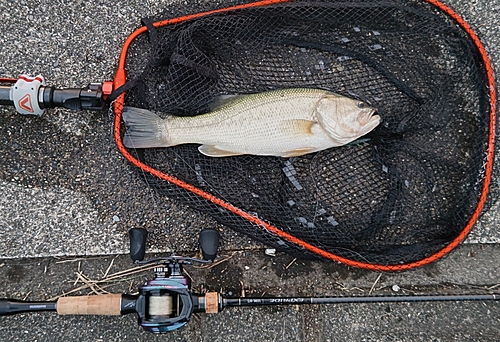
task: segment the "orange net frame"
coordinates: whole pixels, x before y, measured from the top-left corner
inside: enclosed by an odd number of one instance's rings
[[[370,82],[375,82],[377,88],[387,92],[397,94],[391,98],[393,102],[411,103],[408,116],[415,115],[423,117],[422,121],[427,120],[427,116],[444,111],[443,106],[453,106],[453,101],[448,98],[450,92],[443,90],[442,85],[448,82],[445,77],[452,75],[456,80],[460,78],[454,70],[430,71],[430,77],[443,77],[443,81],[428,80],[418,74],[415,78],[415,85],[411,83],[413,76],[401,75],[402,71],[405,67],[410,69],[414,67],[415,60],[427,60],[431,57],[436,58],[435,69],[448,67],[441,64],[439,59],[451,59],[454,64],[450,69],[457,68],[469,75],[464,82],[471,82],[465,87],[468,93],[456,95],[464,98],[461,108],[452,108],[448,117],[443,114],[439,120],[416,124],[409,123],[394,142],[394,132],[387,127],[378,129],[368,136],[368,142],[339,148],[331,154],[299,158],[287,163],[286,159],[271,157],[245,157],[213,158],[198,156],[196,149],[189,147],[181,147],[173,152],[181,156],[184,163],[191,163],[189,167],[184,168],[173,165],[163,168],[157,165],[171,162],[173,154],[163,149],[156,149],[145,152],[126,149],[122,142],[124,131],[121,116],[123,106],[128,105],[147,107],[147,101],[137,100],[138,96],[122,93],[113,104],[115,116],[114,125],[114,134],[117,147],[127,160],[154,179],[158,180],[158,190],[178,199],[212,215],[220,222],[257,239],[292,254],[306,257],[317,256],[355,267],[380,271],[403,271],[431,263],[446,255],[460,244],[466,237],[473,227],[485,206],[493,170],[496,112],[496,93],[493,69],[485,48],[470,26],[450,8],[438,1],[431,0],[423,1],[366,1],[358,2],[326,1],[312,2],[277,0],[269,0],[256,2],[198,13],[165,20],[155,21],[153,25],[159,34],[166,30],[162,43],[166,40],[170,44],[179,44],[180,38],[172,38],[172,42],[168,41],[172,37],[180,37],[187,32],[195,32],[196,27],[210,27],[218,24],[217,28],[228,25],[227,34],[239,30],[243,31],[248,22],[261,24],[260,31],[270,30],[266,37],[257,36],[263,41],[247,48],[265,57],[268,50],[273,50],[272,44],[284,44],[286,49],[295,49],[300,52],[313,55],[316,61],[319,54],[324,62],[332,61],[332,65],[336,63],[352,63],[341,69],[340,73],[351,70],[351,74],[362,66],[362,72],[355,75],[352,81],[347,81],[340,87],[327,78],[332,76],[316,76],[309,71],[305,71],[292,86],[314,86],[349,95],[354,92],[362,99],[371,102],[380,97],[375,90],[370,90]],[[374,175],[375,166],[383,177],[388,174],[380,188],[373,188],[364,195],[359,184],[350,186],[346,180],[346,191],[357,191],[355,196],[371,196],[375,193],[381,193],[380,198],[374,198],[381,203],[374,204],[375,208],[366,207],[365,215],[370,216],[370,220],[347,217],[337,209],[337,203],[330,203],[327,199],[317,200],[321,195],[318,190],[323,184],[316,183],[310,185],[310,194],[304,196],[303,202],[315,202],[303,205],[304,210],[299,214],[292,213],[301,201],[299,196],[289,200],[299,191],[288,184],[281,184],[288,181],[285,177],[280,178],[279,190],[282,195],[278,198],[265,194],[261,187],[257,186],[255,192],[258,199],[246,202],[238,199],[247,196],[248,189],[239,191],[233,183],[231,192],[202,184],[194,185],[198,174],[194,171],[200,164],[210,170],[217,168],[224,169],[225,165],[235,165],[235,170],[241,170],[250,164],[265,163],[276,164],[277,171],[295,164],[294,172],[298,172],[297,178],[307,188],[313,163],[317,171],[334,167],[333,176],[344,171],[330,165],[332,158],[340,159],[346,165],[349,158],[354,159],[362,166],[369,164],[361,175]],[[387,144],[412,146],[405,136],[419,135],[418,142],[428,140],[431,135],[447,130],[436,121],[450,121],[471,121],[474,128],[467,132],[475,136],[458,138],[458,134],[452,135],[454,128],[450,129],[450,139],[443,142],[445,148],[449,145],[466,146],[455,139],[475,140],[475,145],[464,153],[470,157],[462,162],[468,165],[458,171],[444,161],[441,168],[433,169],[433,164],[441,163],[431,161],[423,166],[419,164],[421,160],[439,158],[428,151],[415,153],[415,163],[424,170],[414,178],[434,172],[438,173],[449,169],[450,175],[443,175],[456,180],[442,197],[450,197],[449,202],[436,200],[430,204],[421,202],[428,198],[440,196],[438,179],[439,175],[432,175],[433,181],[423,185],[427,181],[419,178],[420,183],[405,179],[404,173],[409,170],[399,166],[405,158],[412,160],[406,149],[403,156],[400,148],[393,147],[385,149]],[[419,43],[421,38],[425,35],[424,26],[436,24],[433,32],[443,36],[453,32],[453,41],[460,42],[455,45],[444,46],[446,39],[438,40],[436,51],[430,51],[431,56],[414,56],[407,50],[402,50],[408,60],[402,62],[397,50],[393,58],[399,58],[395,64],[399,64],[398,69],[388,62],[380,61],[380,51],[375,51],[388,44],[392,47],[410,45],[414,42]],[[217,54],[212,60],[219,64],[214,69],[221,74],[213,89],[209,88],[207,99],[212,99],[217,95],[237,91],[238,93],[253,92],[266,89],[273,80],[253,84],[253,88],[223,84],[225,68],[232,62],[220,61],[222,57]],[[114,88],[117,89],[129,82],[126,75],[127,59],[131,47],[137,39],[149,31],[145,25],[132,33],[125,42],[120,57],[119,65],[114,80]],[[360,32],[371,31],[369,40],[372,48],[363,53],[358,52],[349,56],[344,44],[351,40]],[[397,107],[379,105],[379,113],[386,122],[401,128],[402,116],[398,118]],[[336,41],[345,34],[344,42],[318,45],[318,37],[323,37],[333,30],[335,37],[330,41]],[[393,23],[367,23],[361,19],[372,18],[378,14],[384,14],[386,22],[393,20]],[[260,18],[266,17],[268,10],[270,18],[277,17],[277,13],[283,13],[283,18],[277,23],[271,20],[266,21]],[[231,37],[226,39],[227,47],[221,43],[220,49],[232,48],[239,36],[230,41]],[[462,62],[455,59],[460,57],[461,49],[467,51],[469,60]],[[175,104],[173,99],[165,108],[149,108],[149,109],[168,113],[168,108]],[[202,113],[208,100],[204,100],[196,110],[191,110],[195,114]],[[467,196],[472,197],[463,203],[458,199],[451,198],[454,191],[461,197]],[[227,169],[226,171],[213,171],[220,178],[236,171]],[[411,99],[410,91],[401,88],[403,83],[418,95],[417,99]],[[276,78],[276,89],[291,85]],[[328,17],[335,18],[333,25],[340,25],[331,27],[322,20]],[[298,42],[292,39],[296,36],[310,38],[311,42],[305,44],[303,39]],[[274,73],[278,73],[285,68],[277,60]],[[243,23],[243,27],[232,27],[227,22],[236,23],[239,18]],[[422,54],[421,46],[416,45],[414,54]],[[429,108],[439,101],[444,105],[435,109]],[[398,33],[395,29],[402,27],[409,32]],[[230,58],[242,58],[235,51]],[[357,177],[356,172],[351,170],[350,179]],[[281,38],[293,30],[297,30],[289,37]],[[380,62],[383,67],[375,68],[373,63]],[[254,203],[260,199],[264,203],[260,207]],[[477,113],[465,113],[464,107]],[[340,203],[350,201],[340,196]],[[405,212],[400,221],[398,219],[399,212]],[[311,33],[311,29],[320,30],[316,35]],[[277,206],[271,210],[262,206]],[[208,55],[211,50],[207,48],[203,53]],[[161,53],[165,54],[168,48],[162,48]],[[322,73],[322,68],[315,68],[318,73]],[[192,175],[186,176],[183,172],[192,172]],[[304,33],[298,30],[307,25],[312,26],[303,28]],[[307,68],[297,67],[294,72]],[[476,115],[477,122],[469,118]],[[346,30],[355,32],[348,36]],[[200,38],[194,33],[189,33],[195,36],[194,40]],[[408,39],[401,44],[398,39]],[[248,79],[264,79],[256,76]],[[389,251],[400,250],[392,255]],[[304,18],[303,22],[298,21],[302,15]],[[359,20],[351,19],[359,15]],[[282,212],[282,217],[274,212]],[[330,49],[329,46],[342,47]],[[300,179],[301,171],[305,176]],[[356,24],[347,24],[350,20]],[[443,56],[434,56],[440,52]],[[437,95],[438,89],[443,94]],[[360,202],[369,203],[368,199]],[[366,236],[366,241],[359,236]],[[360,46],[367,42],[359,42]],[[426,73],[430,70],[421,69]],[[249,66],[252,72],[254,66]],[[409,84],[405,78],[410,78]],[[321,23],[314,23],[314,19]],[[398,81],[391,81],[392,77]],[[190,108],[184,110],[189,113]],[[234,158],[234,162],[227,161]],[[452,51],[455,47],[458,52]],[[426,82],[432,83],[429,87]],[[416,150],[422,147],[417,145]],[[357,229],[357,234],[352,232]],[[429,41],[435,38],[429,37]],[[465,120],[462,116],[468,116]],[[418,168],[412,165],[412,169]],[[276,32],[275,36],[271,31]]]

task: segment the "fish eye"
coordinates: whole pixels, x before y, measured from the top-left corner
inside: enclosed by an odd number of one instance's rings
[[[360,108],[364,108],[365,107],[365,103],[361,101],[357,102],[357,107]]]

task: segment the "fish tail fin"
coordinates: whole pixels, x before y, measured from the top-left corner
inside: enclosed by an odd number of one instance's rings
[[[143,148],[166,147],[170,146],[168,141],[165,136],[164,120],[154,113],[148,110],[134,107],[123,107],[122,118],[128,128],[123,139],[123,144],[129,148]]]

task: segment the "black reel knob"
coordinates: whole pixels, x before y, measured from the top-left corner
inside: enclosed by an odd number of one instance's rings
[[[213,261],[216,258],[220,237],[218,230],[212,229],[203,229],[200,233],[199,238],[199,242],[203,257],[204,260],[209,260]]]
[[[148,233],[146,229],[142,228],[133,228],[129,230],[130,246],[130,255],[131,259],[135,262],[143,260],[145,255],[146,243],[147,235]]]

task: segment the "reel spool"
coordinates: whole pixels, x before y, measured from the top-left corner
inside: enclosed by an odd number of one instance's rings
[[[140,228],[134,228],[129,231],[130,243],[130,255],[135,264],[165,263],[154,269],[155,278],[146,282],[139,290],[139,296],[137,300],[135,309],[138,315],[138,323],[144,330],[156,333],[163,333],[178,329],[188,323],[193,312],[205,312],[207,300],[190,292],[191,280],[183,275],[182,265],[194,262],[209,263],[216,257],[219,238],[218,230],[204,229],[200,235],[200,244],[204,260],[175,256],[143,261],[147,236],[147,230]]]
[[[138,316],[139,325],[147,331],[155,333],[163,333],[178,329],[189,322],[189,318],[193,312],[193,304],[189,290],[189,286],[183,283],[187,278],[173,280],[168,278],[158,277],[158,272],[156,278],[147,282],[147,283],[139,288],[139,297],[136,303],[136,309]]]

